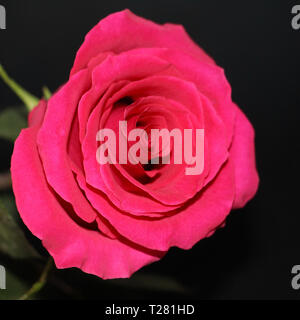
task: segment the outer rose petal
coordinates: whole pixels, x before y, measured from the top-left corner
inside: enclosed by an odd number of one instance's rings
[[[28,118],[28,123],[29,127],[36,126],[41,126],[41,125],[43,121],[47,106],[47,102],[45,100],[41,100],[37,106],[29,113]]]
[[[76,182],[71,169],[70,160],[67,153],[67,144],[74,115],[77,109],[78,102],[85,91],[89,84],[87,71],[85,70],[78,73],[73,77],[55,94],[51,98],[48,102],[47,110],[44,121],[38,134],[37,141],[47,180],[53,188],[63,199],[71,204],[79,217],[89,223],[96,220],[97,215],[83,195]]]
[[[48,184],[45,178],[43,168],[39,156],[36,141],[38,128],[37,126],[22,131],[15,144],[11,168],[14,192],[16,197],[17,206],[23,220],[32,233],[43,241],[43,244],[53,257],[58,268],[64,268],[77,267],[88,273],[96,275],[104,279],[129,277],[131,274],[145,265],[160,259],[165,254],[162,252],[146,251],[150,253],[143,252],[128,245],[118,239],[114,240],[107,238],[97,231],[89,230],[80,226],[73,221],[59,203],[55,195],[50,189]]]
[[[200,48],[193,42],[182,26],[171,24],[160,25],[135,15],[127,9],[110,15],[100,21],[87,35],[84,42],[78,52],[74,64],[71,75],[86,67],[90,60],[102,52],[109,51],[119,53],[136,48],[148,48],[155,47],[175,49],[182,51],[202,61],[214,64],[214,61]]]
[[[235,174],[236,193],[233,208],[241,208],[251,199],[252,199],[256,192],[258,187],[259,179],[256,168],[254,138],[254,129],[249,121],[239,108],[237,108],[237,112],[235,128],[235,133],[234,135],[229,158],[233,163]]]

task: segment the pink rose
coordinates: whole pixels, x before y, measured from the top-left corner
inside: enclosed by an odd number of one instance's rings
[[[29,128],[22,131],[15,144],[11,168],[14,192],[21,217],[33,234],[42,240],[44,246],[53,257],[58,268],[76,267],[105,279],[128,277],[142,266],[161,259],[172,245],[188,250],[198,241],[213,234],[218,227],[222,226],[231,209],[243,207],[254,195],[258,186],[258,177],[255,164],[254,139],[254,130],[244,114],[231,100],[231,89],[222,69],[200,48],[189,37],[182,26],[170,24],[159,25],[139,17],[126,10],[108,16],[89,32],[77,54],[68,82],[55,93],[49,101],[42,100],[29,116]],[[109,128],[116,131],[119,120],[127,120],[129,130],[138,127],[146,130],[154,128],[199,128],[205,131],[204,156],[204,168],[201,174],[185,175],[186,164],[145,165],[141,164],[98,164],[96,157],[99,142],[95,139],[100,128]]]

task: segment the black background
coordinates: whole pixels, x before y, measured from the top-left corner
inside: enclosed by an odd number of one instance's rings
[[[41,88],[45,83],[53,91],[67,79],[76,52],[83,40],[84,35],[101,19],[110,13],[127,8],[137,14],[160,23],[169,22],[183,24],[192,38],[214,58],[218,64],[224,68],[233,90],[233,99],[247,115],[256,129],[257,164],[261,181],[257,195],[245,208],[232,213],[228,219],[226,228],[219,231],[212,237],[197,244],[192,250],[186,251],[172,248],[164,259],[143,269],[146,272],[170,276],[191,289],[191,296],[198,299],[300,299],[300,292],[291,288],[291,267],[300,263],[300,229],[298,161],[299,141],[300,76],[300,32],[291,28],[291,8],[300,1],[270,0],[241,1],[191,0],[162,0],[158,1],[142,0],[110,1],[90,0],[80,1],[0,0],[0,4],[5,5],[7,10],[7,30],[0,30],[0,60],[11,76],[36,95],[41,96]],[[18,104],[18,100],[0,80],[0,108]],[[8,169],[12,146],[1,140],[1,170]],[[117,290],[110,297],[122,298]],[[155,298],[164,297],[159,293],[155,293]],[[93,298],[102,298],[101,293]]]

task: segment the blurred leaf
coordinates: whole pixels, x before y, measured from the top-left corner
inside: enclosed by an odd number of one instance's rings
[[[16,205],[14,196],[12,191],[2,191],[0,194],[0,202],[5,209],[7,213],[11,215],[14,221],[18,221],[20,219],[18,211]]]
[[[6,275],[6,290],[0,290],[0,300],[16,300],[20,298],[25,292],[27,292],[38,277],[40,272],[40,262],[38,265],[36,259],[34,262],[29,260],[19,260],[4,258],[0,254],[0,264],[5,267]],[[31,299],[40,299],[42,291],[37,293],[33,295]]]
[[[23,114],[24,110],[21,108],[16,108],[10,108],[3,110],[5,111],[0,112],[0,137],[9,140],[13,142],[18,136],[20,132],[23,128],[27,127],[27,124],[26,119]]]
[[[18,84],[11,78],[8,75],[1,64],[0,65],[0,76],[3,80],[20,99],[25,105],[27,107],[28,111],[30,111],[39,103],[39,99],[33,95],[28,92]]]
[[[14,220],[12,216],[8,212],[0,199],[0,252],[5,254],[13,258],[19,258],[17,259],[40,257],[27,240],[18,224]]]
[[[5,173],[0,173],[0,191],[10,189],[11,187],[11,177],[10,172],[3,172]]]
[[[48,87],[44,86],[42,89],[43,93],[43,98],[47,100],[49,100],[51,98],[52,94]]]
[[[18,276],[11,271],[10,269],[6,268],[6,290],[0,290],[0,300],[14,300],[16,299],[24,293],[28,288],[28,283]]]

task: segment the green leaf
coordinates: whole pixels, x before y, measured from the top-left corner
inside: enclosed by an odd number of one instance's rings
[[[30,244],[24,235],[24,234],[20,227],[17,223],[13,218],[13,217],[7,210],[4,206],[0,198],[0,252],[13,258],[21,259],[28,258],[35,258],[39,257],[38,253],[35,250]]]
[[[9,86],[25,105],[27,107],[28,111],[30,111],[39,103],[39,99],[33,95],[28,92],[18,84],[11,78],[8,75],[1,64],[0,65],[0,78],[2,78],[5,83]]]
[[[27,127],[27,123],[26,119],[23,114],[24,110],[21,108],[8,108],[1,112],[0,113],[0,137],[9,140],[13,142],[18,136],[20,132],[23,128]]]

